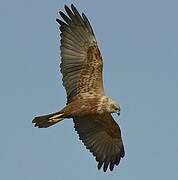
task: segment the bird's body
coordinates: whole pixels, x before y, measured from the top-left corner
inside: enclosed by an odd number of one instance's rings
[[[103,170],[106,171],[109,165],[111,171],[115,167],[113,166],[119,164],[121,158],[124,157],[124,149],[121,137],[121,133],[119,127],[112,117],[110,113],[116,113],[120,114],[120,107],[116,102],[105,96],[102,77],[103,63],[101,55],[91,26],[88,20],[84,14],[80,15],[75,7],[72,4],[70,10],[66,5],[65,7],[68,17],[60,10],[60,14],[64,21],[57,19],[57,21],[60,25],[61,37],[61,62],[60,66],[63,77],[63,84],[66,90],[67,96],[67,104],[63,109],[55,113],[34,118],[33,123],[40,128],[46,128],[53,125],[66,118],[73,118],[75,130],[78,132],[80,138],[86,147],[88,149],[92,152],[98,162],[98,170],[103,166]]]

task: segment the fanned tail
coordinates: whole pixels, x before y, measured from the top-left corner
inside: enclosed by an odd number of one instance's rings
[[[33,126],[40,128],[47,128],[59,122],[64,119],[63,114],[63,113],[58,112],[56,113],[55,113],[47,115],[39,116],[34,118],[32,122],[32,123],[36,124]]]

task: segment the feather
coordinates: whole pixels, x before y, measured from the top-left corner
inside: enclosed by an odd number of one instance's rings
[[[87,27],[91,34],[94,36],[94,33],[92,28],[88,19],[84,13],[82,13],[82,16]]]

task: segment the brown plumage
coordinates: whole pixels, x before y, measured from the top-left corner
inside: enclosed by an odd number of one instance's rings
[[[112,117],[111,113],[116,113],[120,114],[120,107],[116,102],[105,96],[102,77],[103,62],[96,40],[93,30],[86,16],[82,12],[82,17],[74,6],[75,5],[71,5],[71,9],[66,6],[65,7],[67,15],[60,11],[60,14],[64,21],[56,19],[60,26],[61,35],[61,44],[60,48],[61,52],[61,62],[60,67],[63,78],[63,84],[66,90],[67,96],[67,105],[61,110],[55,113],[47,115],[36,117],[32,121],[36,127],[45,128],[52,126],[65,118],[73,118],[74,123],[74,127],[83,143],[93,154],[98,162],[98,170],[103,166],[103,170],[106,171],[108,167],[113,170],[114,166],[119,164],[121,158],[124,157],[124,148],[121,137],[121,132],[119,127]]]

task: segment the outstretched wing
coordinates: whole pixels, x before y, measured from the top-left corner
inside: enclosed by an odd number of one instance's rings
[[[97,46],[96,40],[91,26],[86,16],[82,12],[82,17],[74,6],[75,5],[71,5],[71,10],[66,5],[65,7],[68,17],[63,12],[59,12],[64,21],[56,19],[60,25],[61,37],[61,47],[60,45],[61,53],[61,72],[63,75],[63,84],[66,90],[67,94],[67,101],[68,103],[75,99],[79,94],[83,93],[87,93],[91,95],[94,94],[98,94],[102,95],[104,94],[102,78],[102,58],[99,50]]]
[[[121,158],[124,157],[125,151],[124,153],[124,148],[121,137],[121,133],[120,129],[118,125],[114,120],[111,114],[104,114],[102,115],[93,115],[85,117],[80,117],[74,118],[74,124],[75,129],[78,133],[80,138],[86,147],[86,148],[90,150],[96,158],[96,161],[98,161],[98,169],[100,169],[103,165],[103,170],[106,171],[109,165],[111,171],[113,170],[114,166],[119,164]]]

